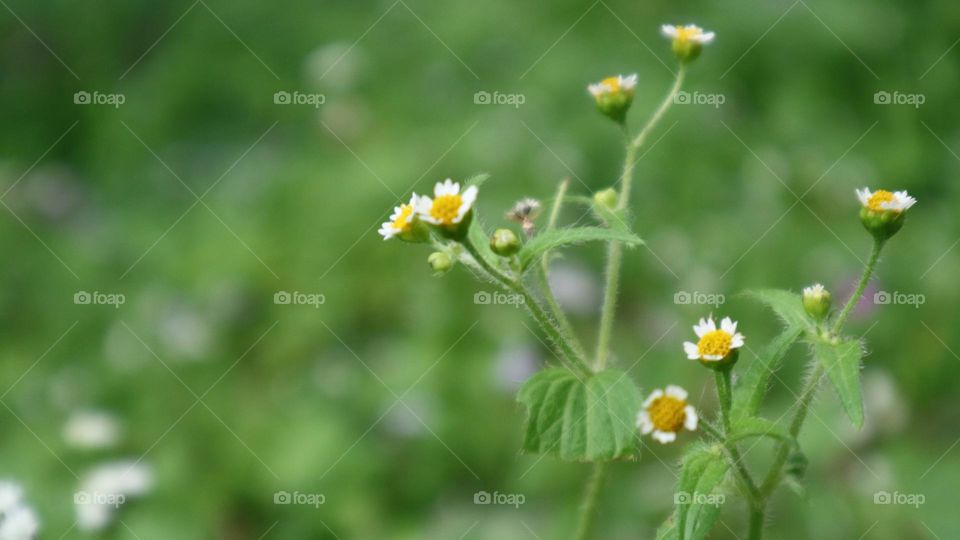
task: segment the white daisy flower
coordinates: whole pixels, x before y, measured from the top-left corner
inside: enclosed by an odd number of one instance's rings
[[[896,213],[900,213],[910,208],[916,203],[916,199],[908,195],[907,191],[902,191],[892,192],[884,190],[878,190],[872,193],[869,188],[856,189],[857,196],[863,207],[874,212],[878,212],[891,211]]]
[[[723,318],[719,330],[712,317],[705,319],[701,318],[698,324],[692,327],[700,340],[696,343],[686,342],[682,345],[689,359],[697,360],[718,361],[725,359],[732,351],[744,345],[744,336],[736,332],[737,324],[728,317]]]
[[[638,78],[636,74],[632,74],[627,76],[619,75],[604,79],[598,83],[588,85],[588,90],[596,99],[611,94],[623,93],[632,94],[636,86]]]
[[[459,184],[448,178],[443,182],[438,182],[435,186],[433,199],[427,196],[422,196],[416,201],[415,210],[418,216],[424,221],[435,225],[448,226],[458,225],[470,210],[477,197],[478,190],[477,186],[469,186],[461,193]]]
[[[686,402],[688,393],[679,386],[669,385],[664,389],[654,390],[645,401],[642,408],[637,417],[637,425],[644,435],[652,433],[653,438],[663,444],[673,442],[676,438],[678,432],[683,428],[692,431],[696,430],[698,423],[698,415],[694,407]]]
[[[418,199],[418,197],[415,192],[411,197],[410,202],[396,207],[390,217],[389,221],[383,223],[378,232],[383,236],[384,240],[389,240],[395,236],[410,232],[412,228]]]
[[[674,40],[674,42],[681,44],[694,43],[701,45],[705,45],[711,43],[715,37],[715,32],[704,32],[704,30],[696,25],[690,24],[683,26],[665,24],[661,26],[661,31],[663,35]]]

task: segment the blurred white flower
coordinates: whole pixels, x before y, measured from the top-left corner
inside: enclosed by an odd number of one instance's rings
[[[153,474],[149,467],[141,463],[129,461],[120,461],[104,464],[92,470],[83,478],[80,488],[74,498],[77,515],[77,525],[81,530],[92,531],[101,530],[111,522],[116,511],[129,498],[142,496],[149,492],[153,484]]]
[[[22,489],[19,485],[9,481],[1,480],[0,485],[0,540],[32,540],[36,535],[39,529],[39,522],[33,510],[22,503]]]
[[[63,438],[69,445],[79,449],[100,449],[112,447],[119,441],[120,427],[115,417],[109,413],[98,411],[79,411],[70,416],[63,429]]]

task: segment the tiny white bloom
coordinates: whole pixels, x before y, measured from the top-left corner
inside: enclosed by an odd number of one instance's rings
[[[17,506],[3,515],[2,521],[0,521],[0,540],[32,540],[36,535],[39,529],[39,522],[34,511],[30,508],[23,506]]]
[[[0,513],[5,513],[19,505],[22,497],[22,489],[19,485],[9,481],[0,481]]]
[[[905,191],[892,192],[884,190],[878,190],[872,193],[868,187],[861,190],[857,188],[856,193],[863,207],[876,212],[890,211],[899,213],[909,209],[917,202],[915,198],[911,196]]]
[[[661,26],[661,31],[663,35],[681,43],[691,42],[703,45],[708,44],[714,40],[715,36],[715,32],[704,32],[704,30],[696,25],[690,24],[683,26],[665,24]]]
[[[688,395],[684,388],[674,385],[669,385],[664,389],[654,390],[643,403],[643,407],[637,417],[637,425],[644,435],[651,434],[655,440],[663,444],[675,441],[678,432],[684,428],[691,431],[696,430],[698,423],[698,415],[694,407],[686,402]]]
[[[598,83],[588,85],[588,90],[595,98],[599,98],[605,95],[623,92],[626,93],[632,93],[636,86],[638,78],[636,74],[632,74],[627,76],[619,75],[607,78]]]
[[[743,346],[744,342],[744,336],[736,331],[738,325],[728,317],[723,318],[718,330],[712,316],[706,319],[701,318],[698,324],[692,327],[699,339],[698,343],[687,342],[683,344],[685,353],[689,359],[696,360],[719,361],[727,357],[733,350]]]
[[[75,507],[77,514],[77,525],[81,530],[94,531],[105,528],[112,521],[114,514],[128,498],[141,496],[149,492],[153,484],[153,474],[149,467],[138,462],[118,461],[99,466],[85,476],[75,499]]]
[[[418,197],[415,192],[412,196],[409,203],[400,205],[395,208],[388,221],[383,223],[378,232],[383,236],[384,240],[388,240],[399,234],[407,232],[411,229],[415,215],[415,210],[417,205]]]
[[[808,296],[819,296],[823,294],[826,290],[824,286],[819,283],[817,283],[811,286],[803,288],[803,295]]]
[[[461,193],[459,184],[448,178],[443,182],[439,182],[435,185],[434,198],[423,196],[416,201],[415,208],[418,216],[426,222],[436,225],[450,226],[459,224],[470,210],[476,199],[478,191],[477,186],[469,186]]]

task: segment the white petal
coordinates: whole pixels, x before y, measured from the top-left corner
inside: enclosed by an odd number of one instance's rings
[[[866,206],[872,194],[868,188],[864,188],[863,190],[857,189],[856,192],[858,198],[863,206]]]
[[[695,409],[692,405],[687,405],[684,409],[685,416],[684,421],[684,427],[689,430],[693,431],[697,429],[699,417]]]
[[[642,405],[644,409],[648,408],[653,402],[660,398],[664,395],[662,390],[656,388],[647,398]]]
[[[641,431],[641,433],[645,435],[650,433],[655,428],[650,418],[648,413],[646,411],[642,411],[638,414],[637,421],[637,426]]]
[[[731,342],[731,348],[741,348],[744,344],[744,335],[737,333],[732,336]]]
[[[383,223],[381,227],[378,232],[382,236],[384,240],[388,240],[392,238],[398,232],[394,227],[393,229],[392,223],[388,222],[387,223]]]
[[[666,388],[666,395],[680,400],[686,400],[688,394],[683,388],[676,385],[668,385]]]
[[[703,355],[702,359],[704,360],[711,361],[718,361],[723,359],[724,357],[720,355]]]
[[[728,317],[724,317],[721,322],[721,329],[729,334],[733,335],[736,331],[737,323],[733,321]]]
[[[702,44],[709,44],[714,40],[715,36],[715,32],[708,32],[698,36],[697,41]]]
[[[664,36],[672,38],[676,38],[678,33],[677,29],[678,28],[674,25],[665,24],[661,26],[661,32]]]
[[[688,358],[689,359],[696,360],[700,358],[699,351],[697,345],[690,342],[684,342],[684,351]]]
[[[656,429],[653,433],[653,438],[659,442],[663,444],[672,442],[676,440],[676,433],[672,432],[663,432]]]
[[[712,318],[709,319],[709,323],[707,319],[701,318],[696,326],[694,326],[694,330],[698,337],[702,337],[707,333],[716,329],[714,324]]]

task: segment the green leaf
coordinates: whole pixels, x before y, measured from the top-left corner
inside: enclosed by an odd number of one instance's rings
[[[586,227],[564,228],[541,232],[525,243],[518,255],[521,263],[522,268],[527,268],[529,264],[537,259],[546,252],[565,245],[576,244],[592,241],[617,241],[632,245],[638,245],[644,243],[640,238],[626,230],[590,226]]]
[[[794,440],[783,426],[761,417],[748,417],[734,421],[730,434],[727,438],[728,442],[735,442],[746,438],[755,437],[768,437],[780,440],[786,442],[793,442]]]
[[[803,308],[801,296],[790,291],[773,289],[749,291],[748,294],[770,307],[783,321],[789,327],[799,327],[810,332],[815,332],[816,325]]]
[[[677,522],[677,534],[680,539],[691,538],[703,539],[719,515],[719,508],[713,509],[707,508],[718,504],[710,504],[709,497],[726,476],[729,466],[718,446],[709,446],[698,442],[689,448],[683,458],[678,491],[675,495]]]
[[[598,205],[592,197],[573,195],[567,195],[564,200],[571,203],[579,204],[586,207],[591,210],[596,218],[607,227],[624,231],[630,231],[628,224],[628,214],[627,210],[616,211],[602,205]]]
[[[818,361],[824,369],[836,392],[846,413],[856,428],[862,427],[864,417],[860,376],[860,365],[862,350],[860,342],[855,340],[849,340],[834,342],[819,338],[814,344],[814,353]]]
[[[518,401],[525,405],[528,412],[523,445],[523,451],[552,454],[568,461],[587,461],[606,460],[635,455],[635,417],[642,404],[641,392],[626,374],[617,370],[607,370],[584,378],[564,368],[549,368],[538,373],[525,383],[518,394]]]
[[[468,235],[470,240],[480,253],[483,258],[492,266],[496,268],[500,265],[501,258],[492,252],[489,245],[490,240],[482,225],[475,215],[469,226]]]
[[[481,173],[471,177],[464,181],[464,188],[472,186],[480,187],[484,183],[490,178],[490,174],[486,173]]]
[[[768,388],[770,379],[779,367],[786,354],[802,333],[803,329],[797,326],[786,329],[776,338],[762,349],[755,359],[749,365],[740,378],[734,391],[731,415],[734,420],[754,416],[758,412],[764,396]]]

